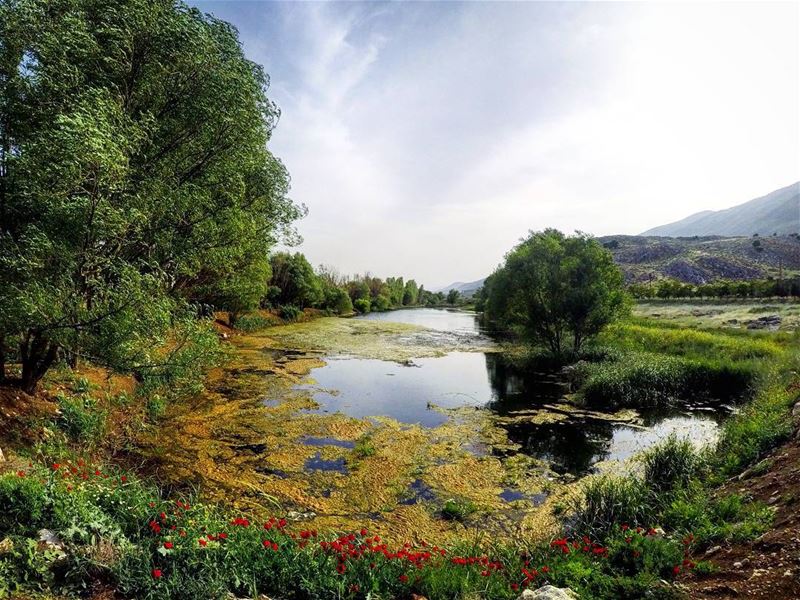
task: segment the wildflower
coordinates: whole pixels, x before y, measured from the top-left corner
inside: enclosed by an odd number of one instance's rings
[[[222,532],[218,534],[217,533],[217,538],[221,540],[223,540],[227,539],[228,535],[226,534],[228,533]]]
[[[628,524],[623,524],[622,523],[621,528],[623,531],[627,531],[630,528]]]
[[[368,531],[367,530],[362,528],[360,532],[360,535],[363,537],[367,535],[368,533]]]
[[[206,547],[207,545],[207,540],[200,538],[198,541],[199,545],[202,547]]]
[[[127,477],[124,475],[120,477],[122,483],[126,483],[127,481]]]
[[[21,478],[24,478],[26,475],[25,471],[20,470],[18,471],[17,472],[17,476]]]
[[[407,583],[408,581],[408,576],[404,574],[403,574],[399,576],[399,581],[402,583]]]
[[[336,569],[339,574],[344,574],[344,573],[346,570],[346,565],[343,563],[338,563]]]
[[[519,587],[520,586],[516,583],[511,583],[510,587],[512,591],[518,591]]]
[[[55,462],[52,466],[52,468],[54,471],[58,471],[60,469],[61,465],[62,464],[56,463]]]
[[[676,575],[680,574],[681,570],[681,566],[677,565],[673,567],[673,574]]]
[[[162,574],[162,571],[159,569],[153,569],[152,572],[152,577],[156,579],[161,578]]]
[[[164,543],[164,548],[170,550],[168,549],[173,549],[174,545],[172,542],[167,541],[167,542]]]

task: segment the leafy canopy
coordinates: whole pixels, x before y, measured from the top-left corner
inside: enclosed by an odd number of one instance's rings
[[[180,322],[192,329],[190,303],[200,301],[238,310],[257,305],[269,279],[268,251],[279,239],[293,239],[292,222],[304,212],[287,198],[289,179],[284,167],[266,148],[279,113],[266,94],[268,79],[260,66],[245,59],[234,27],[178,2],[131,0],[0,0],[0,359],[8,352],[19,352],[25,388],[31,389],[61,351],[83,355],[118,369],[143,369],[166,360],[163,351],[169,333]]]
[[[568,237],[553,228],[539,232],[533,232],[506,255],[504,264],[489,277],[484,285],[485,311],[488,317],[502,327],[519,332],[532,341],[543,344],[555,355],[569,349],[577,353],[585,341],[596,335],[603,327],[623,314],[629,308],[621,272],[614,263],[610,252],[589,236],[581,233]]]

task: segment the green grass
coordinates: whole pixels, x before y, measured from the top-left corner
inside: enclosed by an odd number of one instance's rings
[[[657,445],[643,452],[640,456],[644,469],[644,483],[652,490],[657,493],[672,492],[676,490],[685,489],[694,477],[698,475],[702,465],[701,458],[687,438],[679,438],[673,434]]]
[[[749,398],[762,386],[760,380],[770,364],[783,361],[794,352],[796,336],[736,330],[693,330],[670,324],[638,318],[609,327],[595,342],[594,347],[583,355],[574,375],[579,400],[593,406],[610,408],[667,405],[678,401],[709,399],[736,402]]]

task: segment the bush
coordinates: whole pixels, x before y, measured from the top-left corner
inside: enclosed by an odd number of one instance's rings
[[[370,312],[371,304],[369,298],[358,298],[352,303],[356,311],[362,314],[366,314]]]
[[[236,320],[235,327],[236,329],[246,333],[250,333],[262,330],[270,327],[276,324],[278,320],[257,312],[256,312],[246,314],[240,317]]]
[[[631,477],[623,477],[604,475],[588,479],[583,486],[583,496],[575,507],[574,521],[572,525],[575,531],[592,535],[604,535],[612,531],[621,523],[646,526],[653,525],[652,497],[648,488],[641,480]]]
[[[647,486],[659,493],[670,492],[687,487],[692,478],[697,474],[700,466],[700,459],[690,441],[685,438],[679,439],[676,435],[672,434],[665,440],[641,454],[640,458],[644,466],[644,481]]]
[[[280,307],[280,316],[284,321],[291,322],[296,321],[303,313],[302,309],[292,305],[286,305]]]
[[[93,399],[85,396],[75,397],[59,396],[58,400],[61,413],[56,424],[68,437],[72,442],[83,442],[92,445],[99,441],[105,432],[107,414],[97,406],[97,402]]]

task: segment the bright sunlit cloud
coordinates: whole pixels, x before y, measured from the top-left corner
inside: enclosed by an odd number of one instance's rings
[[[293,180],[292,197],[308,206],[311,213],[298,227],[306,240],[301,248],[313,263],[335,264],[342,271],[415,277],[429,287],[484,277],[526,230],[551,226],[597,234],[636,233],[705,209],[721,209],[760,196],[800,178],[800,5],[793,3],[324,3],[211,2],[196,2],[196,6],[238,26],[247,56],[265,66],[272,79],[270,94],[283,111],[271,148],[287,165]]]

